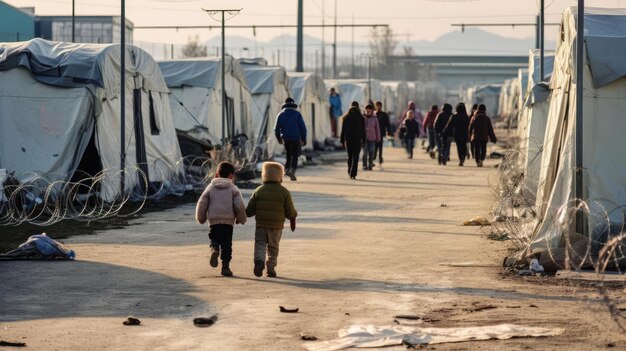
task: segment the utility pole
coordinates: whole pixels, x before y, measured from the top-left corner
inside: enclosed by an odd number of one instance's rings
[[[366,60],[367,58],[367,70],[368,90],[368,100],[372,100],[372,96],[371,77],[371,63],[372,55],[370,54],[362,54],[362,55]]]
[[[75,43],[75,0],[72,0],[72,43]]]
[[[125,53],[125,0],[121,0],[121,13],[120,36],[121,41],[120,46],[120,90],[120,172],[120,195],[123,197],[125,193],[125,165],[126,161],[125,138],[125,84]]]
[[[355,45],[354,38],[354,27],[352,27],[351,53],[351,60],[352,64],[351,69],[351,77],[354,78],[355,76],[355,63],[354,50],[355,48],[354,43]],[[354,12],[352,15],[352,24],[354,24]]]
[[[296,68],[296,72],[303,72],[303,0],[298,0],[298,18],[297,41],[297,53]]]
[[[333,78],[337,78],[337,0],[335,0],[334,5],[335,5],[334,12],[334,30],[333,49]]]
[[[322,0],[322,37],[321,58],[321,74],[323,79],[327,78],[326,77],[325,60],[325,10],[324,12],[325,4],[325,0]]]
[[[231,19],[237,15],[242,9],[229,9],[225,10],[221,9],[217,10],[211,9],[203,9],[210,17],[221,22],[221,47],[222,45],[221,54],[221,88],[222,92],[221,97],[222,107],[221,105],[222,119],[222,146],[225,146],[227,141],[226,126],[227,123],[226,118],[226,102],[225,79],[225,72],[226,68],[225,61],[225,24],[226,20],[225,15],[227,12],[231,17],[227,19]],[[217,13],[221,13],[221,20],[219,20],[214,17]],[[230,129],[228,132],[230,135]]]

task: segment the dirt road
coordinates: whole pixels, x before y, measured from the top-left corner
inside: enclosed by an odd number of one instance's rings
[[[252,273],[253,222],[235,228],[233,278],[225,278],[209,266],[207,228],[193,222],[194,205],[185,205],[165,212],[145,214],[125,228],[74,237],[64,241],[79,255],[76,262],[0,262],[0,340],[25,342],[33,350],[125,349],[130,350],[302,350],[301,331],[324,340],[336,337],[337,330],[352,324],[392,325],[395,314],[421,315],[425,326],[473,326],[503,323],[565,328],[564,335],[549,338],[443,344],[427,348],[441,350],[603,350],[611,343],[618,349],[626,349],[626,344],[594,291],[548,283],[551,278],[531,282],[501,275],[501,263],[509,243],[488,240],[479,228],[459,225],[465,220],[478,215],[487,216],[492,202],[487,178],[496,172],[490,160],[482,170],[469,163],[464,168],[457,167],[454,159],[445,167],[438,166],[419,151],[415,160],[407,160],[400,149],[386,150],[385,169],[359,173],[357,182],[349,179],[343,162],[301,169],[298,182],[287,182],[300,213],[297,232],[284,231],[278,269],[279,278],[255,278]],[[210,328],[193,327],[192,318],[217,314],[220,320]],[[143,321],[140,327],[126,327],[121,323],[130,314]],[[300,314],[280,314],[279,306],[300,307]],[[473,312],[474,307],[487,305],[496,307]],[[251,191],[245,190],[246,203]]]

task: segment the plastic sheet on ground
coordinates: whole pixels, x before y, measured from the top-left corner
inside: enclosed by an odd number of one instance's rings
[[[0,260],[23,259],[43,260],[50,259],[64,259],[73,260],[76,256],[74,251],[66,248],[60,243],[49,237],[44,233],[42,234],[30,236],[26,242],[22,244],[16,249],[0,255]]]
[[[543,337],[561,335],[565,330],[560,328],[547,328],[523,326],[508,324],[476,327],[436,328],[426,328],[399,326],[353,325],[339,331],[339,338],[328,341],[317,341],[304,344],[304,348],[310,351],[329,351],[350,348],[368,348],[390,346],[405,344],[414,345],[433,344],[495,339],[502,340],[518,337]]]

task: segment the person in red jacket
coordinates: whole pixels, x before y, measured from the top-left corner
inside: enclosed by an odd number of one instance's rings
[[[497,141],[492,125],[490,117],[486,113],[486,105],[480,104],[475,115],[472,119],[469,126],[469,134],[471,142],[473,143],[475,159],[478,167],[483,167],[483,163],[486,157],[486,147],[489,140],[495,144]]]
[[[435,137],[436,139],[436,134],[434,130],[434,123],[437,116],[439,112],[438,105],[432,105],[430,111],[427,113],[423,123],[423,128],[427,136],[428,140],[427,152],[429,152],[431,158],[434,159],[435,157],[435,150],[436,144]]]

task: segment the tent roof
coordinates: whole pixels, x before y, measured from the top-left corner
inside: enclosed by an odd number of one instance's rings
[[[614,81],[626,76],[626,33],[626,9],[594,8],[585,7],[585,39],[588,59],[593,81],[595,87],[601,87],[609,84]],[[577,18],[577,7],[573,6],[565,10],[562,21],[563,31],[570,32],[564,36],[572,40],[571,45],[572,55],[575,55],[575,45]]]
[[[275,85],[284,84],[287,89],[289,86],[287,75],[283,67],[279,66],[269,66],[257,64],[250,64],[245,61],[240,61],[241,64],[244,71],[246,80],[251,93],[254,94],[261,94],[265,93],[270,94],[274,93]]]
[[[0,43],[0,70],[7,70],[19,67],[27,69],[36,80],[49,85],[64,87],[82,87],[93,85],[104,88],[109,96],[115,95],[119,89],[120,44],[80,44],[48,41],[40,38],[36,38],[25,42]],[[156,63],[148,53],[131,45],[127,45],[126,69],[130,76],[137,74],[143,78],[144,87],[149,90],[164,92],[169,92]]]
[[[221,71],[221,57],[205,57],[203,58],[193,58],[159,61],[158,63],[168,87],[177,87],[186,86],[210,88],[214,88],[219,82],[218,76]],[[245,77],[243,69],[231,56],[226,56],[226,71],[245,85]]]
[[[326,99],[326,89],[324,81],[319,74],[307,72],[288,72],[289,81],[289,85],[292,96],[296,104],[300,104],[304,99],[307,92],[318,97],[319,99],[324,100]]]

